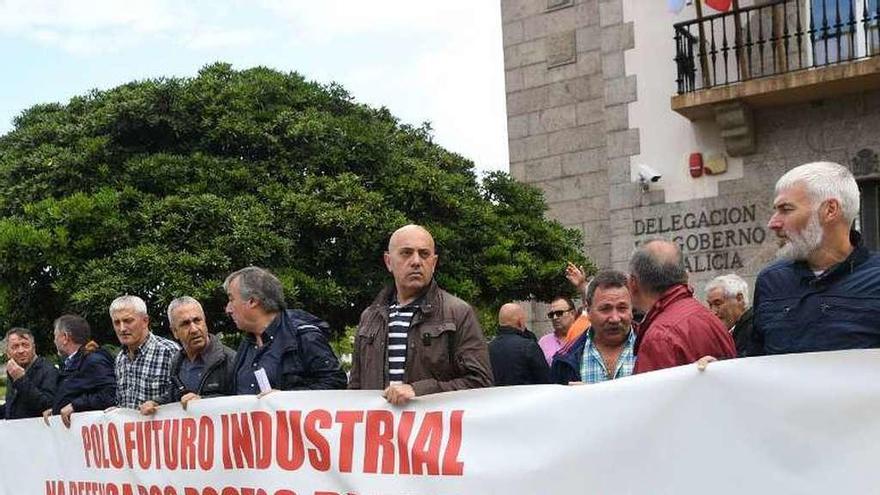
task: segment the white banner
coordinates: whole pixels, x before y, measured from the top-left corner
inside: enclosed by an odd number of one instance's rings
[[[66,429],[55,416],[48,427],[39,419],[0,422],[0,495],[157,495],[506,494],[778,494],[880,493],[880,350],[870,350],[743,359],[714,363],[702,374],[692,365],[590,386],[540,386],[485,389],[420,397],[405,408],[389,407],[377,392],[285,392],[263,397],[234,397],[197,401],[185,412],[178,405],[165,406],[151,419],[129,410],[75,414],[72,429]]]

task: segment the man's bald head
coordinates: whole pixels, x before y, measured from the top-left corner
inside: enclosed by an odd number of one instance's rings
[[[674,285],[681,284],[687,284],[688,278],[683,256],[679,247],[674,243],[663,240],[651,240],[639,247],[632,256],[629,267],[631,275],[635,278],[642,290],[657,294],[661,294]]]
[[[394,247],[404,238],[416,237],[420,237],[427,241],[433,253],[435,249],[435,244],[432,236],[429,231],[420,225],[412,224],[408,224],[396,230],[390,237],[388,245],[388,252],[392,252]]]
[[[524,310],[520,305],[513,303],[507,303],[500,308],[499,315],[499,325],[517,328],[523,331],[526,327],[526,314]]]
[[[398,303],[405,305],[424,292],[432,281],[437,259],[434,240],[429,232],[423,227],[416,225],[407,225],[395,231],[389,239],[388,251],[384,255],[385,266],[394,277]]]

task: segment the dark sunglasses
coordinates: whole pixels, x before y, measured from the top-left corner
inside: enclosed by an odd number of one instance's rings
[[[564,315],[564,314],[573,310],[572,308],[568,308],[570,309],[552,311],[548,312],[547,315],[548,319],[555,319],[559,318]]]

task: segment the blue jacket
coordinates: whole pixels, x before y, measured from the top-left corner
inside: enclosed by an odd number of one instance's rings
[[[580,335],[577,339],[564,347],[554,355],[550,368],[550,382],[563,385],[567,385],[571,382],[578,382],[582,380],[580,371],[586,342],[589,333],[589,329]]]
[[[56,391],[58,373],[52,363],[37,355],[22,377],[15,381],[7,374],[7,382],[6,401],[4,405],[0,406],[0,419],[10,420],[42,416],[42,412],[51,407]]]
[[[116,404],[116,394],[115,359],[105,350],[100,348],[92,352],[86,352],[83,345],[69,362],[64,364],[60,373],[58,387],[52,407],[54,414],[59,414],[61,409],[71,403],[75,412],[97,410],[103,410]]]
[[[281,312],[266,329],[262,336],[263,346],[254,351],[255,340],[251,334],[245,334],[236,354],[231,390],[234,394],[244,385],[239,383],[240,377],[246,375],[253,381],[253,374],[243,368],[249,364],[251,369],[264,368],[273,390],[344,389],[348,381],[328,341],[330,331],[327,323],[313,315],[301,310],[288,310]]]
[[[533,333],[527,330],[522,331],[513,327],[501,326],[496,336],[488,346],[495,386],[543,384],[549,383],[547,362],[539,346]]]
[[[851,239],[854,249],[848,258],[817,277],[803,261],[779,261],[762,270],[756,281],[754,303],[754,324],[749,355],[776,354],[880,347],[880,256],[869,252],[861,243],[860,235],[853,230]]]

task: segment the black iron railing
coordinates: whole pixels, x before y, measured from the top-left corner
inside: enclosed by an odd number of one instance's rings
[[[675,24],[677,84],[679,94],[779,74],[874,56],[880,54],[880,33],[877,28],[880,17],[880,0],[771,0],[759,5],[734,10]]]

